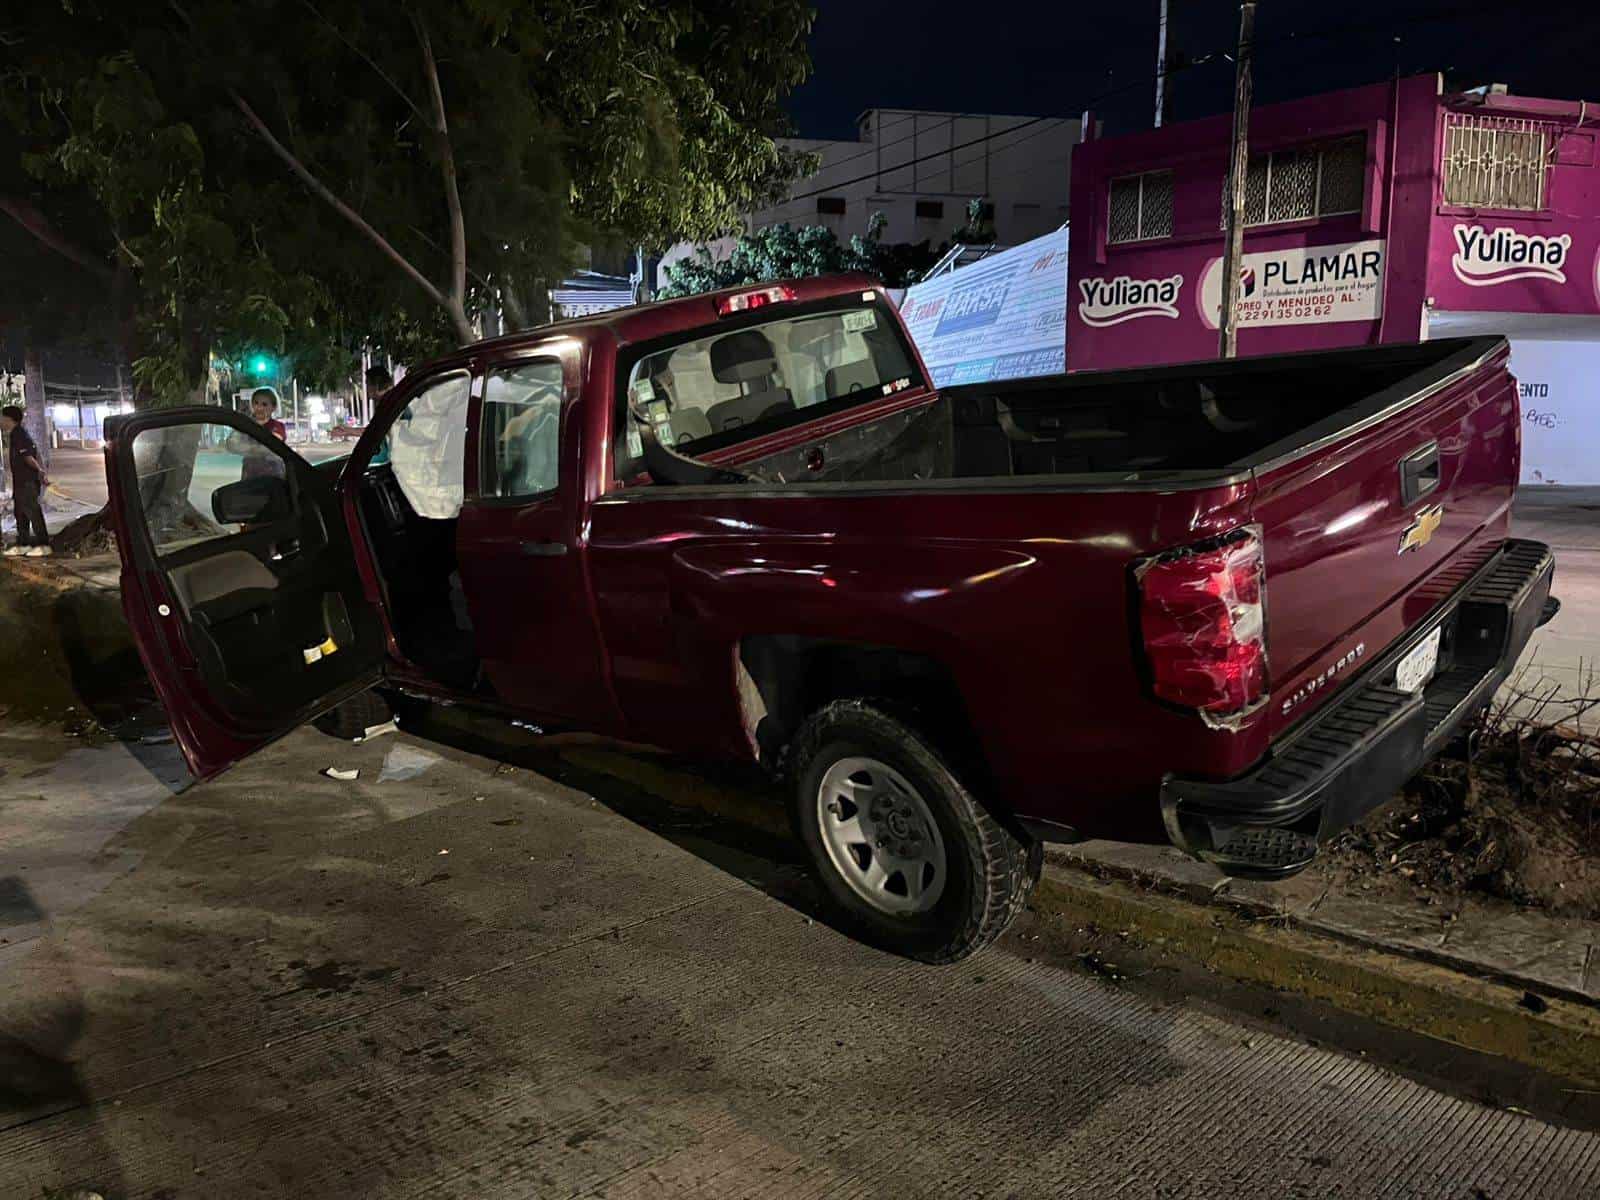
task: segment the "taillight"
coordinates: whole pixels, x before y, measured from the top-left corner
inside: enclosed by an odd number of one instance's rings
[[[777,303],[796,300],[796,294],[792,288],[782,285],[737,293],[719,298],[716,302],[716,310],[719,317],[724,317]]]
[[[1251,526],[1212,541],[1155,556],[1137,565],[1142,635],[1156,696],[1164,700],[1213,715],[1236,713],[1254,705],[1267,694],[1267,664],[1263,599],[1264,561],[1259,528]]]

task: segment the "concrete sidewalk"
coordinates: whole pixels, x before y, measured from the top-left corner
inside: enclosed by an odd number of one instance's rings
[[[1529,687],[1546,678],[1568,696],[1600,693],[1600,488],[1544,488],[1524,488],[1519,494],[1514,523],[1515,534],[1550,544],[1556,556],[1555,594],[1562,600],[1562,610],[1550,624],[1536,631],[1523,662],[1522,686]]]
[[[46,899],[28,883],[41,858],[138,861],[48,917],[48,932],[0,970],[0,1191],[23,1198],[81,1184],[113,1197],[1010,1196],[1115,1195],[1571,1197],[1600,1190],[1600,1136],[1580,1130],[1478,1102],[1196,1000],[1188,985],[1131,987],[1051,960],[1030,917],[991,951],[950,969],[932,969],[869,950],[816,920],[809,880],[776,842],[637,797],[628,787],[584,788],[400,735],[353,747],[304,729],[213,783],[123,809],[114,835],[0,854],[13,893]],[[15,789],[45,785],[56,769],[41,746]],[[61,798],[60,829],[104,800]],[[324,764],[361,768],[355,784],[318,776]],[[381,778],[403,758],[421,771],[407,780]]]

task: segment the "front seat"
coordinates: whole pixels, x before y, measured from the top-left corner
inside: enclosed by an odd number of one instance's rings
[[[719,432],[749,424],[778,413],[793,411],[795,406],[789,389],[767,387],[779,368],[774,347],[760,330],[751,329],[732,333],[711,344],[709,356],[714,378],[718,383],[759,386],[764,390],[754,391],[710,406],[705,412],[714,432]]]

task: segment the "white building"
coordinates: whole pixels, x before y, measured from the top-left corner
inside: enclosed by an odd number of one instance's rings
[[[888,220],[880,238],[885,244],[930,242],[935,248],[966,223],[968,202],[981,198],[998,240],[1009,245],[1040,237],[1067,221],[1071,149],[1081,140],[1081,121],[1070,119],[930,112],[894,109],[869,109],[858,119],[858,137],[850,140],[786,139],[784,145],[820,156],[818,171],[792,185],[786,202],[747,214],[746,227],[753,231],[784,222],[796,227],[823,224],[843,240],[866,231],[871,214],[881,211]],[[663,266],[691,256],[697,247],[681,242],[662,257]],[[709,245],[714,256],[723,257],[732,249],[732,238]]]

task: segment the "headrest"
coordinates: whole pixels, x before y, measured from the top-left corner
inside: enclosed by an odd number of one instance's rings
[[[778,366],[774,348],[766,336],[758,330],[750,329],[728,334],[711,345],[709,353],[714,378],[721,383],[745,383],[767,378],[775,372]]]

